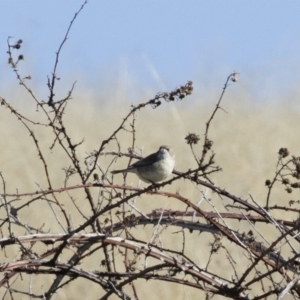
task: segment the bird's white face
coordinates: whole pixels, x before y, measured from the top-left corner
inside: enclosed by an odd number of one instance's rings
[[[160,155],[166,158],[169,157],[174,158],[174,154],[172,149],[170,147],[166,146],[161,146],[159,149],[159,155]]]

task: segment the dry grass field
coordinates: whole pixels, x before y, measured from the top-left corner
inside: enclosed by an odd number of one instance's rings
[[[267,99],[262,101],[249,93],[242,76],[237,83],[232,83],[226,92],[221,105],[224,110],[219,110],[211,125],[209,137],[214,141],[212,150],[215,154],[215,162],[223,170],[212,175],[211,179],[215,184],[244,199],[249,199],[249,192],[259,204],[264,206],[267,192],[264,180],[273,178],[278,157],[278,148],[287,147],[293,155],[299,156],[299,102],[297,98]],[[169,103],[163,102],[161,106],[155,109],[149,107],[136,112],[136,151],[147,155],[157,150],[160,145],[165,144],[172,146],[176,155],[176,170],[183,171],[196,167],[191,151],[184,139],[188,133],[197,133],[201,139],[199,146],[195,146],[196,154],[200,156],[205,124],[214,108],[226,78],[222,81],[216,82],[206,89],[200,85],[200,79],[194,78],[195,93],[183,100]],[[93,151],[99,148],[100,142],[111,134],[130,110],[130,105],[145,102],[161,91],[131,83],[110,82],[104,88],[100,83],[99,90],[93,91],[80,87],[73,92],[73,99],[68,103],[64,117],[67,129],[74,142],[85,141],[76,150],[83,166],[83,160]],[[0,170],[5,180],[7,193],[21,193],[48,189],[44,170],[31,137],[24,127],[3,105],[0,110],[1,125],[0,132]],[[50,150],[54,138],[51,129],[37,126],[31,126],[39,141],[40,146],[45,156],[54,188],[63,187],[65,178],[64,169],[71,164],[69,159],[57,144]],[[140,299],[204,299],[204,293],[198,290],[175,284],[151,280],[139,280],[137,283]],[[21,223],[40,228],[45,232],[58,233],[62,230],[47,204],[40,200],[23,209],[18,216]],[[201,267],[205,267],[209,254],[209,245],[214,239],[210,233],[189,233],[186,229],[186,254]],[[176,192],[196,203],[201,199],[203,190],[211,198],[213,205],[221,211],[225,211],[224,206],[233,203],[201,188],[197,189],[194,185],[182,179],[162,189],[171,192]],[[76,283],[66,287],[58,292],[52,299],[100,299],[103,291],[96,285],[79,278]],[[32,99],[16,84],[11,91],[2,96],[25,116],[31,119],[45,121],[41,112],[37,112]],[[60,196],[60,201],[70,216],[74,227],[81,225],[84,220],[70,201],[70,194],[87,217],[91,214],[90,208],[81,191],[77,190]],[[174,199],[160,196],[143,196],[135,200],[135,205],[146,214],[157,208],[185,210],[186,206]],[[164,247],[180,250],[182,246],[182,237],[177,228],[169,227],[161,234],[161,242]],[[219,275],[230,278],[234,275],[223,250],[222,254],[213,256],[209,270],[220,268]],[[299,199],[299,193],[295,192],[289,196],[279,184],[270,204],[286,205],[290,199]],[[36,294],[40,294],[53,281],[54,276],[32,276],[31,286]],[[225,241],[223,246],[231,252],[236,262],[236,271],[241,272],[249,262],[246,258],[235,253],[233,244]],[[147,225],[131,229],[136,239],[150,240],[155,227]],[[20,254],[17,247],[10,247],[1,252],[1,262],[19,258]],[[127,152],[132,144],[132,135],[124,130],[118,137],[123,152]],[[242,232],[251,230],[249,223],[228,220],[227,224],[236,230]],[[81,267],[92,270],[101,269],[100,262],[94,259],[86,259]],[[108,168],[114,157],[108,155],[99,157],[99,164],[104,171]],[[120,157],[110,166],[110,170],[127,166],[128,158]],[[21,287],[28,292],[29,276],[24,275],[23,280],[18,278],[15,288]],[[267,239],[271,242],[276,236],[276,229],[260,228]],[[126,183],[136,187],[139,183],[135,175],[128,174]],[[15,235],[27,234],[22,226],[14,226]],[[213,210],[211,204],[203,201],[200,208],[209,211]],[[114,183],[123,184],[123,175],[114,176]],[[106,151],[117,150],[117,145],[112,142],[106,147]],[[79,182],[75,174],[66,185],[74,185]],[[0,297],[4,299],[11,299],[7,293],[4,297],[5,290],[1,288]],[[29,199],[23,198],[15,203],[17,207]],[[34,251],[45,251],[46,245],[37,247]],[[6,226],[1,229],[3,237],[8,235]],[[72,255],[71,251],[62,255],[62,260]],[[0,213],[1,219],[7,215],[2,207]],[[91,193],[97,197],[99,189],[94,188]],[[16,295],[17,299],[27,299],[25,295]],[[276,216],[285,219],[284,212]],[[213,299],[225,299],[219,295]],[[100,216],[101,222],[107,216]],[[256,295],[253,289],[249,294]],[[113,296],[109,299],[118,299]],[[126,291],[131,292],[127,286]]]

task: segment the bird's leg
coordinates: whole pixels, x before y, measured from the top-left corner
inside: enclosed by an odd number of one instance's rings
[[[158,191],[158,189],[159,189],[157,184],[155,182],[151,181],[150,180],[151,184],[149,187],[151,187],[151,189],[155,189],[153,190]]]

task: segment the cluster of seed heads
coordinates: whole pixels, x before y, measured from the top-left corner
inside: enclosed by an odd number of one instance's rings
[[[12,48],[17,49],[17,50],[21,48],[21,44],[23,43],[22,39],[20,39],[15,43],[17,44],[11,45],[9,46]]]
[[[198,135],[194,133],[189,133],[185,138],[186,141],[188,145],[190,145],[197,144],[199,140],[200,140],[199,135]]]
[[[281,157],[285,158],[286,157],[289,155],[289,150],[286,148],[280,148],[278,153]]]
[[[186,85],[182,86],[181,86],[173,91],[169,93],[166,93],[165,98],[166,101],[182,100],[183,99],[187,96],[192,94],[193,88],[193,83],[192,81],[188,81]]]
[[[236,82],[238,79],[237,78],[237,74],[239,73],[234,72],[232,73],[230,78],[232,82]]]
[[[295,182],[292,178],[300,179],[300,157],[295,157],[293,156],[291,160],[287,163],[288,174],[281,175],[282,179],[281,181],[282,183],[286,188],[286,192],[291,193],[292,193],[293,189],[295,189],[300,188],[300,182]],[[290,152],[287,148],[280,148],[278,152],[280,158],[284,158],[288,156],[289,156]],[[270,180],[266,180],[265,185],[269,187],[271,187],[272,183]]]
[[[207,138],[204,146],[206,150],[210,150],[213,144],[213,141],[208,139]]]
[[[294,170],[292,176],[295,178],[300,179],[300,158],[298,157],[293,157],[292,162],[294,166]]]
[[[170,101],[181,100],[185,98],[187,96],[192,94],[193,88],[193,83],[192,81],[188,81],[187,84],[184,85],[177,88],[173,91],[169,93],[167,92],[160,93],[155,96],[155,98],[149,101],[153,108],[155,108],[161,105],[161,99],[163,99],[168,102]]]
[[[12,45],[10,44],[8,44],[9,48],[8,53],[9,55],[8,62],[11,66],[15,68],[19,61],[24,60],[24,57],[21,53],[18,57],[17,61],[15,63],[11,55],[11,49],[14,49],[19,50],[21,48],[21,44],[23,43],[22,39],[19,39],[16,43]]]

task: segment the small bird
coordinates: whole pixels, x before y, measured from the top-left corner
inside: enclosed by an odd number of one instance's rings
[[[155,183],[163,180],[167,178],[172,172],[174,168],[175,164],[175,156],[172,149],[169,146],[161,145],[158,151],[142,159],[131,165],[126,169],[119,170],[115,170],[110,173],[114,174],[128,172],[134,173],[142,180],[147,183]]]

